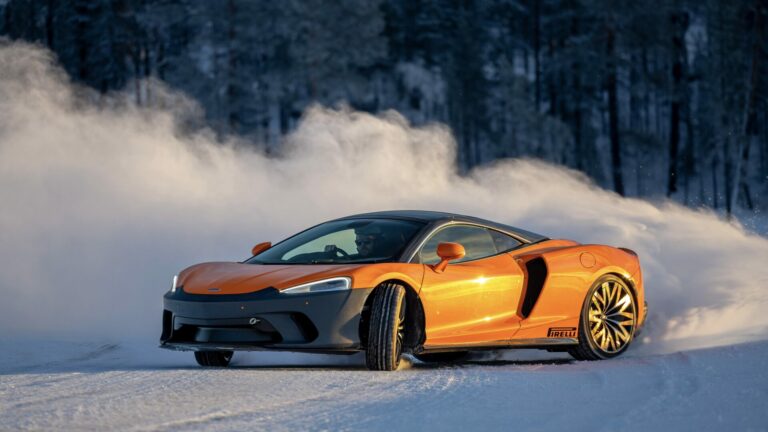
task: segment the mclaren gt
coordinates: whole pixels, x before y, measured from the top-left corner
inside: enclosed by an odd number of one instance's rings
[[[389,211],[348,216],[316,225],[278,243],[260,243],[253,248],[251,257],[241,262],[213,262],[194,265],[180,272],[164,297],[163,327],[160,342],[163,348],[192,351],[201,366],[228,366],[235,350],[282,350],[323,353],[351,353],[364,351],[366,364],[372,370],[396,370],[404,353],[425,361],[449,361],[475,349],[534,348],[567,352],[579,360],[607,359],[624,353],[643,324],[646,314],[642,275],[637,254],[628,249],[556,239],[499,223],[457,214],[422,211]]]

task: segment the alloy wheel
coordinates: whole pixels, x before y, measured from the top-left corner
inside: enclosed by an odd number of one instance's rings
[[[590,303],[589,312],[589,326],[591,339],[604,353],[615,354],[622,350],[631,342],[634,331],[636,320],[636,308],[632,294],[626,286],[614,280],[606,280],[593,293]]]

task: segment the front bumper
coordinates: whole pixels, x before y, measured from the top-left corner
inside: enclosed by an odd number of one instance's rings
[[[253,293],[233,295],[198,295],[188,294],[180,290],[174,293],[168,292],[164,297],[163,330],[160,340],[160,346],[167,349],[184,350],[276,350],[330,352],[354,352],[362,349],[359,332],[362,309],[372,288],[309,294],[281,294],[273,287]]]

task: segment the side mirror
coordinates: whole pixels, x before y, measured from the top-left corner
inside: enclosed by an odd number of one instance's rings
[[[263,242],[256,245],[252,248],[252,255],[257,255],[262,252],[268,249],[272,246],[271,242]]]
[[[447,266],[449,261],[459,259],[465,256],[465,249],[460,243],[448,242],[438,243],[437,254],[441,259],[441,261],[433,267],[434,271],[440,273],[444,271]]]

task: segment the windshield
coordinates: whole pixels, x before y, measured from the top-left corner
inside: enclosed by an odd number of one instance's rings
[[[249,259],[245,263],[258,264],[338,264],[388,262],[394,261],[424,224],[419,222],[389,219],[353,219],[328,222],[306,230]]]

